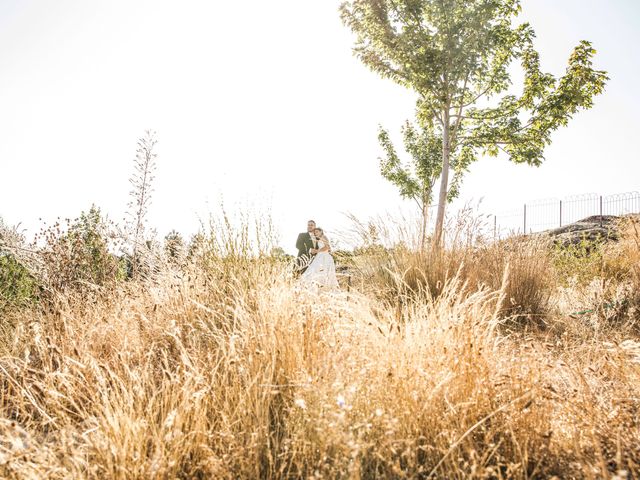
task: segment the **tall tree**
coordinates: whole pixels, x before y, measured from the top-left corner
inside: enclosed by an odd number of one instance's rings
[[[519,0],[349,0],[340,6],[342,20],[356,35],[355,53],[366,65],[379,74],[415,91],[418,95],[417,114],[423,125],[433,125],[441,139],[442,167],[434,243],[435,247],[441,246],[446,200],[451,195],[449,179],[452,160],[459,159],[470,162],[485,154],[494,156],[503,151],[512,162],[539,166],[544,160],[544,147],[550,143],[551,133],[568,122],[577,111],[592,107],[594,96],[603,92],[608,77],[605,72],[593,68],[592,61],[595,51],[589,41],[581,41],[570,55],[566,72],[559,78],[541,71],[539,55],[532,44],[536,34],[528,23],[516,25],[515,20],[521,9]],[[511,86],[510,67],[515,60],[520,63],[524,73],[522,91],[517,96],[508,91]]]

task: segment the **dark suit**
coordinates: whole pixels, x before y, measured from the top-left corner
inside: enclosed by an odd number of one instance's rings
[[[304,272],[310,260],[314,255],[310,254],[309,251],[314,248],[313,241],[309,232],[304,232],[299,234],[296,243],[296,248],[298,249],[297,262],[298,267],[302,273]]]

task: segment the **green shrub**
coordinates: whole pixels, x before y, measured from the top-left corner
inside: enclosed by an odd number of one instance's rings
[[[38,286],[36,281],[27,269],[12,256],[6,253],[0,253],[0,313],[4,312],[11,308],[24,306],[32,303],[37,300],[38,292]]]
[[[54,291],[62,291],[73,290],[82,292],[109,285],[121,278],[125,275],[122,261],[115,256],[110,250],[115,250],[109,230],[109,225],[102,217],[99,208],[92,206],[88,212],[84,212],[65,229],[58,223],[50,227],[40,234],[40,239],[44,240],[44,246],[40,253],[44,262],[45,276],[49,288]]]
[[[584,238],[577,243],[557,244],[553,247],[552,260],[560,282],[564,286],[568,286],[574,282],[582,286],[589,284],[593,279],[602,275],[604,264],[603,260],[604,256],[604,242],[601,240],[590,240]]]

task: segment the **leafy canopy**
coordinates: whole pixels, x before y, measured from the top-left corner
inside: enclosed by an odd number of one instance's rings
[[[503,150],[512,162],[539,165],[544,159],[544,147],[549,144],[551,133],[570,119],[580,108],[590,108],[593,104],[593,97],[603,92],[607,79],[607,73],[593,69],[592,60],[595,51],[588,41],[581,41],[570,56],[566,72],[559,78],[541,71],[539,56],[533,45],[535,34],[528,22],[515,26],[514,21],[520,10],[520,2],[516,0],[353,0],[344,2],[340,8],[343,21],[356,35],[355,54],[375,72],[418,93],[417,112],[422,124],[427,128],[447,129],[451,157],[462,156],[468,163],[483,154],[496,155]],[[519,96],[507,93],[511,86],[510,67],[514,61],[519,61],[524,73],[523,89]]]

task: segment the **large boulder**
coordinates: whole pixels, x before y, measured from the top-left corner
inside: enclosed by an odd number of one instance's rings
[[[555,242],[563,245],[578,244],[584,241],[588,242],[601,241],[617,241],[619,238],[618,226],[622,217],[610,215],[595,215],[583,219],[574,223],[558,228],[546,231],[545,233],[554,238]]]

